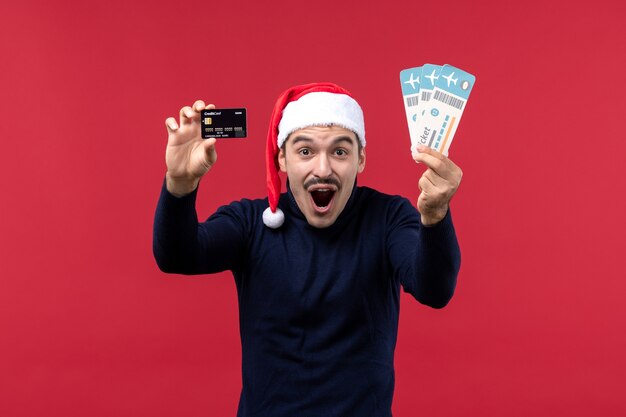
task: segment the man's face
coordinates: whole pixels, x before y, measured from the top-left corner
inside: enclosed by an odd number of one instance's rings
[[[279,152],[278,158],[280,169],[287,174],[291,190],[298,206],[311,226],[322,228],[332,225],[343,210],[352,192],[357,174],[363,171],[365,164],[365,150],[359,151],[358,139],[352,131],[336,126],[312,126],[292,132]]]

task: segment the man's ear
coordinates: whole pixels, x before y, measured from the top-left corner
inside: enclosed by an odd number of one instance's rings
[[[365,166],[366,159],[365,150],[363,147],[360,152],[359,157],[358,173],[360,173],[364,170]]]
[[[284,146],[279,149],[278,158],[279,167],[282,172],[286,172],[285,150],[285,146]]]

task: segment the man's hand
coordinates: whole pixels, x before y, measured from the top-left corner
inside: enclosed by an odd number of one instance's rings
[[[461,169],[443,154],[421,144],[412,155],[416,162],[423,162],[428,168],[421,177],[418,183],[419,188],[421,192],[417,201],[417,206],[421,216],[421,221],[423,225],[428,226],[436,224],[444,218],[449,208],[449,203],[459,186],[461,181],[462,175]]]
[[[212,109],[216,107],[212,104],[206,105],[203,101],[199,100],[194,103],[192,107],[186,106],[180,110],[180,126],[173,117],[166,118],[166,124],[168,135],[168,142],[166,150],[166,163],[167,167],[166,186],[169,192],[179,197],[190,193],[195,190],[201,177],[206,174],[217,160],[217,154],[215,148],[215,139],[202,140],[200,126],[200,112],[205,109]]]

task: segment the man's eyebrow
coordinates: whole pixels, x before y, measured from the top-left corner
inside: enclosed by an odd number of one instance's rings
[[[345,135],[346,136],[341,136],[334,139],[333,140],[333,144],[338,144],[342,142],[347,142],[351,145],[354,145],[355,143],[352,137]]]
[[[313,142],[313,139],[306,136],[300,136],[300,135],[293,138],[292,145],[294,145],[298,143],[299,142]]]
[[[343,142],[346,142],[351,145],[354,145],[355,143],[353,138],[347,135],[343,135],[335,138],[332,141],[333,145],[336,145]],[[295,145],[300,142],[312,143],[314,140],[307,136],[299,135],[295,137],[294,137],[292,141],[292,145]]]

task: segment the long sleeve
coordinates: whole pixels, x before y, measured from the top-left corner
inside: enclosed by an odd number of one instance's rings
[[[229,207],[223,207],[205,222],[199,224],[195,208],[197,190],[184,197],[176,197],[169,193],[164,182],[155,214],[153,230],[153,251],[157,264],[162,271],[170,273],[191,274],[213,273],[236,268],[245,249],[242,226],[238,219],[237,210]]]
[[[461,260],[460,250],[449,210],[443,220],[435,225],[427,227],[421,224],[419,213],[407,200],[393,213],[394,219],[393,225],[388,232],[387,240],[390,259],[395,276],[399,279],[404,291],[409,293],[420,303],[436,308],[441,308],[447,305],[454,293]]]

